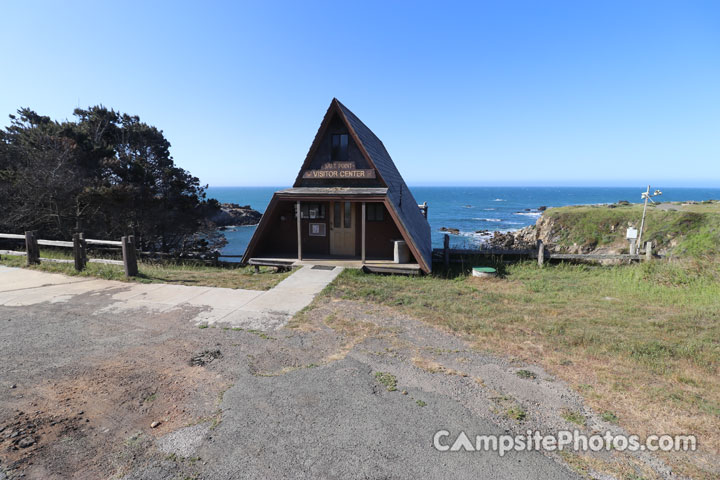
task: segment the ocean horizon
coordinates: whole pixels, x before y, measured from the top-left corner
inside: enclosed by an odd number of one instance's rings
[[[571,205],[606,204],[623,200],[639,204],[644,187],[540,187],[536,186],[518,187],[470,186],[409,186],[418,204],[428,203],[428,220],[431,226],[433,247],[442,247],[444,233],[440,229],[444,227],[459,229],[459,235],[450,235],[451,246],[460,248],[481,245],[489,235],[481,232],[510,232],[534,224],[541,214],[540,207],[552,208]],[[277,186],[265,187],[208,187],[207,192],[208,198],[214,198],[223,203],[234,203],[247,206],[264,213],[274,191],[289,187]],[[720,188],[688,187],[680,188],[653,186],[652,190],[659,189],[664,195],[654,198],[658,202],[681,201],[700,201],[720,198]],[[223,231],[229,243],[222,249],[222,253],[229,255],[243,255],[256,226],[236,226]]]

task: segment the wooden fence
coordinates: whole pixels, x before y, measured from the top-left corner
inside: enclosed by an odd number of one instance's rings
[[[0,233],[0,239],[25,240],[25,251],[0,250],[0,254],[26,256],[27,265],[41,264],[41,262],[72,263],[77,271],[83,271],[87,263],[99,263],[117,265],[123,265],[127,277],[138,275],[137,256],[134,236],[123,236],[120,241],[91,239],[85,239],[82,233],[73,234],[73,241],[64,241],[37,239],[34,231],[27,231],[24,235]],[[122,249],[122,260],[87,258],[87,245],[103,246]],[[39,249],[40,245],[73,249],[73,260],[65,259],[41,258]]]
[[[451,257],[476,256],[505,256],[521,258],[523,257],[537,259],[539,265],[542,266],[546,260],[571,260],[592,261],[613,260],[636,261],[642,260],[647,261],[660,256],[652,254],[652,242],[646,242],[645,254],[573,254],[551,253],[545,247],[542,240],[537,240],[537,249],[514,249],[492,248],[464,249],[452,249],[449,245],[449,234],[444,234],[444,247],[441,249],[433,249],[433,257],[437,259],[442,259],[446,267],[451,263],[461,262],[463,260]]]

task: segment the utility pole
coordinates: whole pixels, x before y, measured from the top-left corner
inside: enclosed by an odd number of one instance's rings
[[[641,196],[644,200],[644,205],[642,217],[636,247],[636,253],[641,248],[642,244],[642,238],[647,209],[648,201],[654,202],[651,197],[662,195],[661,191],[656,189],[653,194],[650,194],[650,185],[648,185],[646,192],[641,193]]]

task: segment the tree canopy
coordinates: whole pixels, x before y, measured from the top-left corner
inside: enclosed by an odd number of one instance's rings
[[[206,186],[202,186],[197,178],[175,164],[170,153],[170,143],[159,129],[143,122],[136,116],[120,113],[102,106],[74,110],[75,121],[58,122],[24,107],[11,116],[10,126],[0,132],[0,231],[19,233],[28,230],[36,230],[42,238],[68,239],[76,232],[84,232],[87,237],[116,239],[123,235],[135,235],[143,249],[173,252],[209,247],[212,229],[206,220],[208,211],[218,209],[218,202],[206,197]]]

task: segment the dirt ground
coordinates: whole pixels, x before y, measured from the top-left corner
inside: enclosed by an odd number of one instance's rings
[[[138,310],[110,313],[105,307],[112,302],[112,290],[24,307],[0,307],[0,479],[128,478],[133,479],[208,478],[478,478],[677,478],[658,460],[648,455],[608,453],[589,456],[525,452],[501,458],[493,453],[442,453],[432,448],[432,434],[440,429],[478,434],[573,428],[568,412],[584,417],[587,430],[617,429],[587,409],[575,393],[537,367],[483,354],[459,337],[368,303],[322,299],[282,330],[266,331],[196,326],[197,307],[184,306],[167,311]],[[391,389],[384,380],[388,378],[396,383]]]

